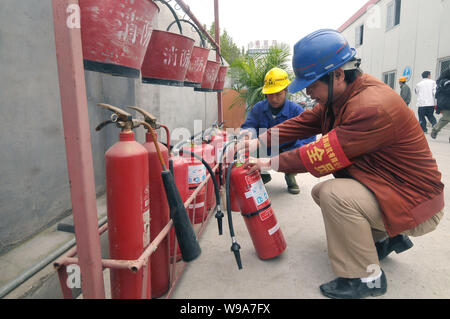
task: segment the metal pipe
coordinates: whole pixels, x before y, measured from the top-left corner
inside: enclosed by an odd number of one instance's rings
[[[193,21],[197,26],[204,34],[208,39],[216,48],[219,53],[220,51],[220,46],[205,29],[201,23],[195,16],[191,11],[188,5],[185,4],[183,0],[175,0],[182,9]]]
[[[69,175],[75,234],[80,262],[80,268],[83,275],[82,286],[83,295],[89,299],[105,299],[105,293],[101,262],[101,256],[100,241],[97,226],[97,214],[96,197],[88,113],[88,108],[83,61],[81,34],[81,28],[68,28],[67,23],[67,8],[74,4],[79,5],[78,0],[52,0],[56,54],[58,69],[61,103],[62,114],[66,148],[67,166]]]
[[[59,248],[55,251],[39,262],[30,268],[10,282],[4,286],[0,288],[0,299],[7,295],[15,289],[20,285],[29,279],[44,268],[53,261],[66,252],[68,254],[73,252],[73,256],[76,252],[76,245],[74,248],[70,249],[72,247],[76,244],[75,238],[64,244]],[[99,225],[104,225],[99,229],[102,229],[107,220],[107,217],[104,217],[98,221]]]
[[[219,0],[214,0],[214,5],[215,27],[215,40],[219,47],[219,48],[216,52],[216,61],[220,63],[221,58],[220,51],[220,34],[219,13]],[[222,92],[217,92],[218,114],[218,121],[219,123],[223,121],[223,115],[222,96]]]
[[[54,264],[53,263],[55,269],[58,269],[60,264],[63,265],[64,263],[64,259],[75,256],[77,252],[77,246],[74,246],[69,250],[62,256],[55,261]],[[99,235],[101,235],[106,231],[108,226],[106,222],[107,222],[107,218],[105,215],[99,222],[99,226],[100,228],[98,229]]]
[[[36,264],[9,283],[0,289],[0,298],[2,298],[18,287],[20,285],[30,278],[35,274],[44,268],[59,256],[74,245],[76,243],[75,239],[72,239],[41,261]]]

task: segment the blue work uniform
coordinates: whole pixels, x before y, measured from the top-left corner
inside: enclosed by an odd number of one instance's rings
[[[246,120],[241,127],[243,129],[248,129],[252,128],[255,129],[258,135],[264,133],[265,129],[271,128],[289,119],[300,115],[304,110],[301,106],[287,99],[286,100],[282,108],[281,112],[276,115],[272,114],[270,106],[267,99],[257,103],[253,107],[249,113]],[[311,142],[315,141],[316,137],[314,136],[307,139],[293,141],[286,143],[280,145],[279,152],[280,154],[293,149],[298,148]],[[270,150],[268,150],[268,155],[270,155]]]

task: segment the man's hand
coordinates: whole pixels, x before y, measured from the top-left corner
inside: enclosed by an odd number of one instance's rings
[[[269,158],[258,158],[250,157],[245,161],[244,166],[244,168],[249,168],[249,174],[250,174],[258,170],[259,171],[267,171],[271,170],[271,159]]]

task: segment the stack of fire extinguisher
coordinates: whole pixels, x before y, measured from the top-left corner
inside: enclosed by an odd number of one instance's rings
[[[238,268],[242,269],[239,247],[233,229],[232,210],[241,212],[258,256],[262,259],[270,259],[278,256],[286,249],[286,243],[274,213],[270,199],[258,172],[249,173],[242,163],[236,161],[236,156],[231,160],[227,158],[228,165],[223,161],[228,147],[237,143],[237,138],[220,129],[220,125],[213,125],[207,134],[202,133],[202,138],[197,143],[194,135],[189,141],[183,141],[174,147],[174,151],[170,153],[170,134],[168,128],[158,123],[155,117],[141,108],[129,107],[144,115],[144,121],[133,119],[130,114],[119,108],[106,104],[98,104],[113,113],[111,119],[100,124],[95,130],[99,130],[108,124],[113,123],[121,129],[118,142],[105,153],[108,229],[110,258],[121,260],[136,260],[172,218],[174,226],[169,236],[162,240],[148,262],[150,266],[141,270],[136,274],[120,269],[111,269],[111,293],[113,298],[156,298],[162,296],[168,291],[170,283],[169,264],[178,260],[191,261],[200,255],[201,250],[193,230],[192,225],[204,222],[211,209],[215,211],[220,235],[222,234],[222,219],[224,215],[221,210],[220,195],[220,187],[225,186],[228,223],[232,242],[231,249],[235,256]],[[143,145],[136,141],[133,129],[140,126],[147,128],[146,141]],[[183,204],[210,174],[210,180],[198,193],[186,211]],[[157,140],[156,129],[162,127],[166,129],[167,147]],[[215,173],[212,169],[218,164],[219,168]],[[145,287],[144,294],[141,287]]]
[[[168,166],[168,149],[158,141],[155,133],[156,123],[155,118],[140,108],[133,108],[144,115],[145,121],[135,120],[130,114],[119,108],[106,104],[97,104],[114,113],[109,120],[104,122],[97,126],[97,131],[111,123],[115,123],[121,130],[118,142],[113,145],[105,154],[108,231],[110,258],[120,260],[135,260],[140,257],[144,250],[166,225],[169,221],[169,216],[172,218],[182,257],[184,261],[192,261],[200,255],[201,250],[189,220],[171,172],[165,168]],[[169,290],[169,239],[164,239],[148,261],[149,266],[135,274],[127,270],[117,269],[111,269],[111,292],[112,298],[116,299],[158,298]],[[139,144],[135,139],[133,129],[144,125],[148,130],[144,145]],[[143,273],[146,268],[148,273]],[[143,287],[147,288],[142,292]]]

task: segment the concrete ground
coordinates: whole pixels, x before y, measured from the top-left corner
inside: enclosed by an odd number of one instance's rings
[[[309,174],[303,174],[296,176],[302,192],[298,195],[287,194],[283,173],[272,173],[272,181],[266,185],[276,215],[287,243],[287,250],[275,260],[262,261],[257,256],[242,217],[239,213],[233,213],[234,228],[238,243],[241,245],[242,270],[238,270],[233,254],[230,250],[231,242],[228,228],[224,228],[224,235],[218,236],[216,221],[212,218],[200,241],[202,255],[196,260],[190,263],[171,298],[188,299],[194,298],[209,299],[217,298],[246,299],[271,299],[324,298],[318,289],[321,284],[332,280],[336,277],[332,272],[327,253],[326,237],[321,211],[312,199],[310,193],[313,186],[326,178],[318,179]],[[433,141],[428,134],[427,138],[442,175],[443,182],[447,185],[445,189],[446,213],[438,228],[433,232],[421,237],[411,238],[414,244],[413,248],[401,254],[393,253],[381,262],[381,268],[385,271],[388,283],[388,292],[383,296],[378,298],[408,299],[437,298],[450,298],[450,245],[449,241],[450,225],[449,205],[450,201],[450,147],[448,134],[443,133]]]
[[[335,278],[328,259],[325,232],[321,212],[312,199],[310,193],[313,185],[328,178],[317,179],[309,174],[303,174],[296,176],[302,192],[298,195],[287,194],[283,173],[272,173],[273,179],[266,187],[270,195],[275,213],[287,243],[287,249],[280,257],[269,261],[262,261],[257,257],[242,217],[239,213],[232,213],[237,241],[241,246],[242,270],[238,270],[233,254],[230,250],[231,242],[226,218],[224,221],[224,235],[218,236],[216,220],[213,215],[200,239],[202,254],[198,259],[188,264],[185,271],[172,295],[173,299],[281,299],[324,298],[319,291],[319,285]],[[450,194],[448,186],[450,182],[450,145],[449,140],[450,130],[444,130],[434,141],[427,135],[430,146],[442,173],[442,180],[447,186],[445,190],[446,213],[436,231],[419,238],[412,238],[415,247],[399,255],[392,254],[380,263],[388,279],[388,292],[380,298],[450,298],[450,247],[448,234],[450,233],[450,216],[449,212]],[[43,259],[72,238],[74,234],[58,231],[55,225],[25,243],[0,257],[0,290],[25,271]],[[3,298],[62,298],[56,272],[50,264]],[[98,199],[98,213],[100,218],[106,214],[105,201],[104,196]],[[107,237],[105,233],[102,237],[103,257],[107,258]],[[106,274],[105,286],[108,290],[109,282]]]

